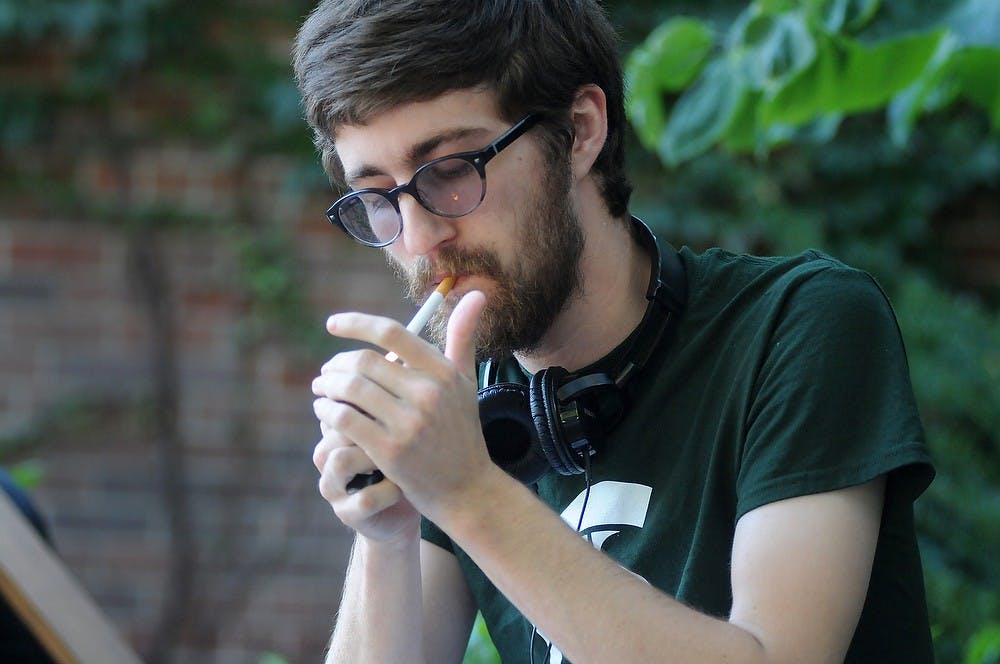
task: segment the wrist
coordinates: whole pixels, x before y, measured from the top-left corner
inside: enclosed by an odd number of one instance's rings
[[[508,506],[512,498],[517,492],[526,490],[520,483],[494,464],[490,463],[488,468],[477,474],[475,480],[468,482],[462,490],[451,492],[448,499],[427,512],[425,516],[432,521],[455,541],[460,541],[475,529],[488,526],[508,512]]]
[[[378,555],[398,555],[408,553],[420,541],[420,526],[419,517],[413,520],[413,524],[401,529],[389,536],[381,535],[374,537],[361,532],[356,533],[358,545],[363,547],[365,551]]]

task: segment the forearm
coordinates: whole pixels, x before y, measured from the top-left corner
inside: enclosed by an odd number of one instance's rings
[[[763,661],[763,647],[749,632],[726,621],[697,612],[652,587],[588,544],[525,488],[504,477],[486,480],[479,500],[465,502],[463,507],[440,517],[437,522],[470,555],[502,593],[572,661],[587,662],[654,661],[700,662],[729,661],[749,662]]]
[[[385,662],[418,662],[422,654],[422,597],[419,550],[419,538],[413,538],[401,546],[380,544],[357,535],[345,582],[344,591],[326,663]]]

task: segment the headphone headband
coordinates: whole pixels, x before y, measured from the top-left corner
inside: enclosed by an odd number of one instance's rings
[[[687,296],[686,275],[676,250],[669,246],[666,253],[661,252],[656,237],[645,223],[635,216],[630,216],[632,233],[640,244],[654,258],[645,297],[648,302],[647,308],[637,328],[637,333],[628,351],[624,353],[622,362],[610,371],[615,383],[621,388],[633,374],[643,367],[657,346],[669,322],[669,316],[680,316],[684,308]],[[497,383],[505,359],[490,358],[483,361],[480,368],[480,389]]]
[[[646,224],[636,217],[631,216],[632,228],[637,240],[654,258],[646,294],[648,304],[633,341],[618,367],[612,372],[617,386],[622,389],[630,378],[642,369],[658,345],[669,325],[671,317],[680,315],[686,302],[686,281],[684,270],[676,251],[672,249],[665,253],[660,251],[655,237]],[[665,270],[667,279],[662,278]]]
[[[527,484],[534,484],[549,468],[567,476],[584,472],[586,458],[593,453],[593,444],[616,425],[624,415],[627,398],[625,387],[643,368],[665,336],[673,319],[681,314],[686,300],[686,282],[683,265],[674,249],[661,254],[654,235],[640,219],[631,216],[631,227],[636,240],[653,258],[646,298],[648,303],[642,319],[611,370],[573,374],[560,367],[548,367],[531,376],[528,385],[497,382],[504,362],[489,358],[481,365],[479,399],[480,420],[491,457],[508,472]]]

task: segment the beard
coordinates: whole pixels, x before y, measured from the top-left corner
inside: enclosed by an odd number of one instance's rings
[[[477,360],[506,357],[517,351],[529,353],[536,349],[554,322],[581,285],[579,266],[584,244],[583,230],[570,198],[570,169],[568,160],[557,159],[550,162],[545,182],[524,202],[514,232],[517,238],[514,264],[507,266],[503,265],[498,254],[488,248],[463,249],[449,245],[441,249],[433,267],[427,257],[419,257],[412,268],[406,269],[386,252],[389,263],[399,279],[404,282],[407,298],[419,304],[434,287],[435,274],[443,272],[456,275],[485,277],[495,284],[479,322],[476,335]],[[427,337],[443,349],[447,322],[456,302],[447,299],[427,324]]]

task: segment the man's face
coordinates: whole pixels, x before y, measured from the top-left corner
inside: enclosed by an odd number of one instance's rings
[[[387,260],[406,286],[407,297],[419,303],[443,276],[458,276],[453,292],[428,326],[428,337],[443,345],[447,317],[461,295],[476,288],[487,295],[487,304],[476,336],[479,356],[503,357],[516,350],[529,351],[536,347],[579,285],[578,266],[583,247],[583,232],[569,196],[572,183],[568,156],[552,159],[529,132],[494,158],[486,168],[487,192],[481,206],[467,216],[451,220],[428,213],[406,194],[399,200],[404,222],[402,236],[386,249]],[[481,149],[510,126],[497,116],[492,96],[483,92],[459,91],[425,102],[410,104],[377,117],[364,126],[341,127],[337,133],[337,148],[350,186],[390,188],[408,180],[417,167],[430,159],[458,152]]]

